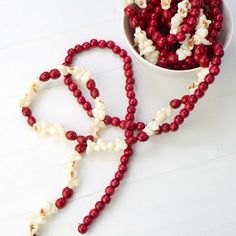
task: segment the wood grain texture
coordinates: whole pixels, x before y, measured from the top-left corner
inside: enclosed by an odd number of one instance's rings
[[[177,134],[169,134],[153,138],[147,143],[136,146],[135,154],[130,166],[130,170],[113,202],[92,227],[87,236],[109,236],[129,236],[133,235],[140,236],[236,236],[236,109],[236,83],[235,76],[236,36],[234,35],[232,43],[225,56],[221,74],[199,105]],[[59,194],[64,182],[62,165],[73,150],[73,145],[50,139],[40,139],[27,126],[19,111],[18,102],[20,96],[31,82],[40,72],[60,65],[67,50],[76,44],[95,37],[99,38],[112,39],[127,49],[122,30],[122,7],[119,1],[105,0],[96,2],[76,0],[66,1],[58,1],[0,0],[0,63],[1,75],[0,98],[0,132],[1,136],[0,161],[0,231],[3,236],[26,235],[26,219],[30,214],[47,201],[54,200]],[[79,172],[81,184],[70,205],[43,229],[41,235],[77,235],[76,226],[101,195],[118,165],[119,155],[111,153],[97,153],[85,159]],[[121,61],[109,52],[97,50],[77,58],[76,64],[88,68],[94,75],[110,114],[124,116],[126,104],[124,88],[125,85]],[[138,118],[148,121],[158,109],[166,105],[171,98],[180,96],[186,91],[186,87],[193,78],[178,80],[171,78],[165,78],[150,71],[133,58],[137,95],[139,99]],[[85,132],[90,122],[76,102],[59,80],[46,86],[34,107],[37,117],[62,123],[69,129],[76,127],[77,132]],[[109,129],[106,138],[122,134],[117,130]],[[228,0],[234,14],[236,14],[236,1]]]

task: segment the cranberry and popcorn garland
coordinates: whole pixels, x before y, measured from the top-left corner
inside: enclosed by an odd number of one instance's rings
[[[128,148],[123,152],[127,154],[127,150],[131,151],[132,147],[137,141],[144,142],[148,140],[150,136],[154,134],[159,135],[163,133],[174,132],[178,130],[180,126],[189,115],[194,108],[198,100],[204,96],[205,92],[208,88],[208,86],[214,82],[214,76],[219,73],[219,66],[221,63],[221,58],[223,55],[223,47],[219,44],[213,44],[213,54],[212,63],[209,68],[203,68],[198,74],[198,81],[194,83],[195,87],[190,86],[190,95],[183,96],[182,99],[173,99],[170,103],[169,107],[161,109],[153,120],[146,125],[142,122],[132,123],[134,124],[125,130],[126,141]],[[124,154],[121,158],[121,165],[119,166],[118,171],[108,187],[106,188],[105,193],[88,215],[83,218],[83,223],[78,226],[78,231],[81,233],[87,233],[88,228],[98,215],[100,211],[104,210],[105,205],[109,203],[117,185],[120,181],[120,175],[123,179],[124,174],[127,170],[127,161],[130,157],[128,157]],[[81,52],[95,47],[112,49],[117,54],[119,54],[121,49],[111,41],[106,42],[93,39],[89,42],[87,42],[82,45],[77,45]],[[178,115],[176,115],[171,123],[164,123],[171,115],[173,110],[181,107],[181,105],[185,106],[180,111]],[[66,58],[70,55],[72,49],[70,49]],[[130,71],[131,67],[130,65],[126,69]],[[70,63],[72,63],[73,59],[71,57]],[[122,59],[124,54],[122,50]],[[130,78],[126,79],[128,83]],[[133,108],[132,112],[136,112]],[[135,130],[139,131],[135,134]],[[110,118],[111,121],[114,118]]]
[[[90,72],[87,71],[82,68],[65,67],[63,66],[60,70],[54,69],[49,72],[43,72],[37,80],[31,85],[29,90],[25,93],[19,104],[22,109],[22,114],[26,116],[29,124],[37,134],[42,135],[62,136],[72,141],[77,140],[78,143],[75,148],[77,152],[72,157],[64,166],[66,171],[67,183],[66,187],[62,192],[62,197],[57,200],[54,205],[50,203],[50,209],[48,206],[40,209],[37,213],[33,215],[28,219],[30,235],[35,236],[41,225],[45,223],[46,219],[57,213],[59,209],[64,207],[67,200],[72,196],[73,188],[79,185],[77,175],[78,167],[81,157],[79,153],[83,153],[86,149],[88,155],[91,151],[110,150],[117,152],[124,150],[127,146],[123,139],[117,139],[113,142],[105,143],[101,138],[96,141],[100,133],[100,129],[105,126],[100,124],[105,117],[105,106],[98,96],[95,99],[95,106],[92,110],[94,121],[90,129],[91,134],[86,137],[84,136],[79,136],[73,131],[68,131],[66,132],[62,126],[58,124],[50,124],[45,121],[37,122],[32,113],[30,106],[38,91],[43,82],[45,82],[50,79],[58,79],[63,72],[68,76],[74,75],[78,81],[85,83],[92,80]]]
[[[110,115],[106,115],[104,121],[105,125],[111,125],[115,127],[119,127],[124,130],[126,128],[134,128],[136,124],[134,122],[134,114],[136,111],[136,107],[138,103],[134,89],[135,80],[133,79],[132,61],[131,57],[127,55],[127,51],[121,48],[112,41],[109,41],[92,39],[90,42],[86,42],[81,45],[79,44],[73,48],[69,49],[67,55],[63,64],[66,66],[71,66],[72,63],[75,56],[81,53],[94,48],[105,49],[110,49],[113,53],[117,55],[122,59],[124,63],[123,68],[126,79],[125,92],[126,90],[126,96],[128,99],[128,104],[126,112],[125,119],[121,119],[118,117],[111,117]],[[90,109],[89,111],[85,105],[85,104],[89,103],[82,94],[80,88],[77,94],[78,88],[77,86],[71,77],[65,76],[64,83],[73,94],[79,103],[91,118],[93,114]],[[95,81],[88,81],[86,85],[90,92],[91,97],[94,98],[94,95],[99,94],[99,90],[97,89]]]
[[[184,70],[198,67],[199,65],[202,67],[208,67],[211,56],[212,47],[210,45],[215,42],[218,35],[222,27],[223,16],[221,13],[221,0],[213,1],[204,0],[204,4],[199,0],[168,1],[148,0],[146,8],[138,8],[133,5],[127,5],[124,11],[126,16],[129,18],[131,27],[135,29],[134,42],[141,56],[151,63],[166,68],[179,70],[180,69]],[[195,49],[198,45],[205,46],[207,52],[200,58],[195,53]],[[140,38],[140,31],[145,37]]]
[[[137,100],[135,97],[134,88],[134,82],[131,62],[131,58],[127,54],[125,50],[121,49],[112,41],[107,42],[103,40],[98,41],[94,39],[92,40],[69,50],[64,64],[68,69],[73,60],[73,58],[76,54],[95,47],[111,49],[114,53],[119,55],[125,62],[124,68],[126,77],[126,86],[127,96],[129,99],[129,104],[125,120],[121,120],[117,117],[105,116],[104,123],[107,125],[119,126],[120,128],[125,129],[125,134],[127,147],[120,159],[120,163],[118,170],[108,186],[105,190],[105,194],[101,198],[95,205],[95,206],[83,220],[83,223],[78,226],[78,230],[81,234],[87,232],[89,226],[97,217],[104,208],[111,200],[111,198],[127,170],[128,166],[128,162],[133,152],[133,146],[137,141],[144,142],[148,140],[150,135],[154,134],[159,135],[163,133],[173,132],[177,131],[179,127],[189,115],[189,114],[194,108],[198,100],[203,97],[209,86],[215,81],[215,76],[219,74],[220,70],[221,58],[224,54],[222,45],[218,43],[213,43],[213,56],[209,68],[203,68],[198,75],[198,81],[194,82],[190,87],[191,94],[183,96],[181,99],[174,99],[170,102],[170,106],[159,111],[154,119],[146,125],[142,122],[134,123],[134,115],[136,110]],[[64,80],[64,82],[73,93],[91,118],[93,115],[92,109],[84,105],[86,101],[82,94],[81,90],[78,90],[78,86],[73,82],[71,74],[66,74]],[[93,136],[78,136],[74,131],[70,131],[65,134],[68,139],[73,141],[77,140],[81,148],[76,148],[77,152],[82,153],[88,148],[90,142],[93,141]],[[27,116],[30,124],[34,123],[35,118],[32,117],[31,110],[27,107],[23,107],[22,111],[25,116]],[[171,123],[164,123],[174,109],[178,109],[183,106],[178,115],[176,115]],[[90,93],[93,98],[92,94],[99,94],[98,89],[94,87],[95,83],[87,81],[86,88],[96,89],[94,93]],[[60,208],[64,207],[66,201],[62,197],[56,201],[56,206]],[[30,99],[23,99],[23,101],[20,106],[30,104]],[[44,72],[40,77],[43,81],[46,73],[46,82],[48,79],[48,72]],[[198,49],[199,53],[204,53],[205,48],[200,45]],[[105,147],[101,143],[102,151]],[[70,176],[74,176],[73,169]],[[130,98],[129,94],[130,90],[132,95]]]
[[[65,187],[62,191],[62,197],[58,198],[54,204],[52,203],[47,203],[44,207],[40,208],[37,212],[31,215],[28,219],[28,221],[30,236],[36,236],[36,234],[40,229],[41,226],[46,223],[48,219],[58,213],[58,210],[64,207],[68,200],[72,197],[73,193],[73,189],[79,185],[79,180],[78,182],[77,174],[79,163],[80,159],[81,161],[81,157],[78,153],[74,153],[69,161],[64,164],[64,167],[66,171],[67,179],[67,187]]]

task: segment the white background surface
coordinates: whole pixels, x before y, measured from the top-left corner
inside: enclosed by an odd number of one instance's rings
[[[113,200],[89,231],[87,236],[121,236],[145,236],[236,236],[236,84],[235,73],[236,35],[233,40],[225,56],[221,74],[206,96],[180,130],[176,133],[153,138],[148,143],[136,145],[135,154],[131,163],[129,172]],[[55,200],[59,194],[64,182],[62,165],[73,150],[73,146],[50,139],[43,140],[35,135],[26,124],[25,120],[21,115],[18,106],[18,99],[35,77],[43,71],[59,66],[65,56],[67,49],[78,43],[95,38],[113,39],[123,47],[128,49],[122,31],[122,8],[119,1],[106,0],[94,2],[77,0],[61,1],[0,0],[0,67],[1,71],[0,104],[1,109],[0,118],[0,235],[5,236],[26,236],[26,218],[46,202]],[[77,225],[93,206],[103,192],[104,187],[108,184],[118,164],[119,156],[112,153],[101,153],[86,158],[83,162],[79,174],[82,184],[70,204],[42,230],[40,236],[77,235]],[[126,101],[124,94],[124,77],[121,70],[122,65],[120,60],[109,52],[94,51],[80,56],[75,64],[88,68],[92,71],[110,114],[124,116]],[[147,121],[172,98],[179,97],[187,91],[186,87],[194,78],[176,80],[155,74],[134,59],[134,67],[136,82],[136,89],[139,100],[138,118]],[[82,110],[65,87],[61,85],[63,81],[51,84],[52,89],[45,89],[34,110],[37,117],[62,123],[69,129],[85,132],[89,122]],[[234,14],[236,12],[236,1],[228,0]],[[114,128],[110,130],[114,133]]]

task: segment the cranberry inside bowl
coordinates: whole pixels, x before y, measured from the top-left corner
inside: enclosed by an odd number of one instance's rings
[[[185,69],[184,66],[181,68],[175,69],[174,62],[175,64],[176,58],[176,50],[180,47],[182,43],[181,44],[177,42],[172,46],[173,52],[169,50],[168,54],[171,55],[168,59],[173,61],[169,61],[174,64],[164,65],[166,61],[168,56],[164,56],[164,63],[158,63],[158,60],[155,61],[153,58],[146,60],[143,55],[140,55],[140,50],[137,45],[137,40],[135,44],[135,33],[140,34],[140,30],[145,32],[148,39],[152,39],[153,35],[149,38],[146,32],[147,28],[143,27],[142,29],[140,26],[138,30],[137,26],[135,29],[130,26],[130,20],[131,18],[124,14],[123,24],[124,34],[129,48],[136,58],[143,64],[155,72],[169,76],[173,78],[178,77],[183,77],[196,75],[201,69],[200,64],[195,61],[196,65]],[[224,47],[225,51],[228,47],[232,38],[233,30],[233,19],[231,11],[229,7],[225,1],[222,1],[221,10],[223,17],[222,27],[217,37],[217,42],[220,42]],[[140,8],[134,4],[133,5],[129,5],[129,7],[134,7],[136,10],[136,12],[145,8]],[[156,44],[156,42],[152,40],[154,48],[157,46],[157,51],[161,52]],[[205,67],[207,67],[207,61],[205,62],[203,57],[200,63],[205,63]],[[170,29],[168,29],[168,33],[162,35],[164,36],[170,34]],[[192,50],[192,54],[194,54],[194,50],[197,46],[196,44]],[[176,7],[176,12],[172,14],[172,18],[177,12],[177,8]],[[206,54],[209,59],[211,56],[209,51],[209,55]],[[163,31],[167,30],[167,25],[165,30]],[[206,48],[209,47],[210,46],[205,46]],[[157,58],[161,55],[159,54]],[[156,28],[158,29],[158,25]],[[175,56],[172,55],[175,54]],[[178,58],[179,61],[179,55]]]

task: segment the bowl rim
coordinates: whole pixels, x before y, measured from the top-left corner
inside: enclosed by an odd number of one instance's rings
[[[126,31],[126,22],[127,18],[124,14],[123,16],[123,33],[125,36],[129,48],[136,57],[137,59],[141,61],[148,66],[150,66],[155,69],[160,69],[161,71],[175,73],[182,74],[194,72],[198,72],[201,68],[201,67],[185,70],[178,70],[168,69],[155,65],[151,63],[145,59],[135,50],[133,46],[130,42],[127,35]],[[223,1],[223,7],[227,9],[227,14],[229,14],[229,18],[231,23],[230,26],[228,39],[224,45],[224,50],[227,50],[232,40],[234,28],[233,21],[233,16],[230,8],[227,2],[225,1]]]

